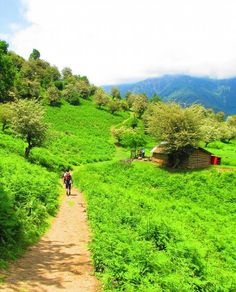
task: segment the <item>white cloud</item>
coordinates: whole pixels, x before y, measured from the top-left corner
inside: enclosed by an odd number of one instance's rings
[[[4,33],[0,33],[0,40],[10,41],[9,40],[9,35]]]
[[[24,14],[30,25],[25,28],[16,30],[11,41],[15,50],[24,57],[28,57],[33,48],[37,48],[41,53],[42,58],[57,66],[61,69],[65,66],[71,67],[74,73],[85,75],[96,84],[116,83],[120,81],[139,79],[171,73],[185,73],[199,75],[207,75],[220,78],[236,75],[236,0],[230,0],[97,0],[22,0],[25,6]]]

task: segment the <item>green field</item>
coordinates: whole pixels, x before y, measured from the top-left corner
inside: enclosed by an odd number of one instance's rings
[[[93,238],[91,246],[95,268],[104,283],[105,290],[132,291],[235,291],[236,287],[236,223],[236,172],[218,172],[214,170],[207,170],[177,173],[170,173],[150,163],[138,162],[132,164],[118,163],[109,163],[84,167],[75,175],[81,189],[85,193],[88,203],[88,213],[93,232]]]
[[[236,140],[234,140],[229,143],[217,142],[210,143],[208,147],[206,149],[211,152],[215,155],[220,156],[222,159],[221,163],[223,167],[224,166],[236,167]]]

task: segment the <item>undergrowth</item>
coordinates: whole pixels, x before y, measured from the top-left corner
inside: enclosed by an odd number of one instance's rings
[[[93,238],[91,246],[95,268],[97,273],[102,280],[106,291],[235,291],[236,287],[236,203],[236,172],[218,172],[213,170],[173,173],[161,169],[149,163],[139,162],[131,164],[127,163],[109,163],[84,167],[74,175],[81,190],[85,193],[88,203],[88,215],[93,233]]]

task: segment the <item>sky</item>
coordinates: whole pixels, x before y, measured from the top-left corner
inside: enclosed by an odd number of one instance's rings
[[[41,52],[41,58],[48,61],[60,69],[67,66],[71,68],[74,74],[86,75],[92,83],[98,85],[126,83],[169,74],[186,74],[198,76],[208,76],[214,78],[224,78],[236,76],[236,0],[0,0],[0,38],[5,39],[10,45],[10,49],[27,59],[34,47]]]

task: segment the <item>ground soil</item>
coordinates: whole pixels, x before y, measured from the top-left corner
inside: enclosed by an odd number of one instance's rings
[[[70,197],[64,196],[62,202],[59,213],[54,220],[50,229],[36,245],[28,249],[24,256],[11,265],[10,270],[6,273],[4,284],[0,285],[0,290],[8,292],[14,291],[25,292],[44,292],[48,291],[53,292],[61,291],[76,292],[92,292],[101,290],[98,280],[95,278],[88,248],[89,238],[89,228],[87,223],[86,208],[83,196],[74,188]]]

